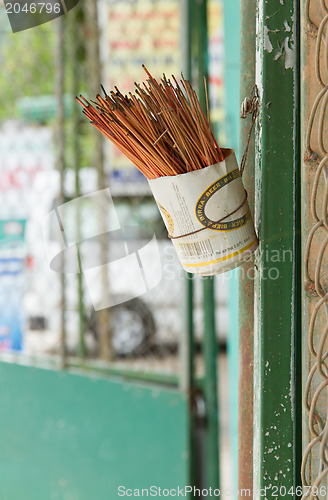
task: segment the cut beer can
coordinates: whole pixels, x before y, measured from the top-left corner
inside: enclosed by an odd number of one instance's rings
[[[252,216],[249,209],[246,192],[243,186],[237,162],[233,150],[229,149],[222,149],[225,160],[201,169],[173,176],[164,176],[149,180],[149,184],[183,268],[189,272],[204,276],[219,274],[235,268],[250,259],[251,253],[258,247],[258,240],[255,231]]]

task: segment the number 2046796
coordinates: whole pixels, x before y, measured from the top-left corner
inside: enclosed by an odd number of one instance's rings
[[[39,14],[43,13],[52,14],[58,14],[62,13],[62,6],[60,2],[56,3],[34,2],[30,3],[6,2],[5,5],[7,14],[18,14],[22,13],[31,14]]]

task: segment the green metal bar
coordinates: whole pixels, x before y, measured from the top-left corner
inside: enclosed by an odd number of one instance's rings
[[[199,488],[199,484],[200,457],[198,452],[197,439],[197,427],[198,423],[197,414],[197,409],[195,399],[196,395],[195,364],[196,348],[194,334],[194,276],[190,273],[185,273],[185,346],[180,347],[184,352],[185,371],[184,375],[185,381],[182,385],[189,397],[190,405],[189,436],[189,480],[191,485]],[[183,65],[183,71],[186,78],[191,81],[192,79],[192,58],[193,24],[194,0],[182,0],[181,5],[181,18],[186,21],[183,25],[183,45],[182,49]],[[194,496],[190,495],[191,499]]]
[[[294,320],[295,342],[294,358],[293,360],[295,368],[295,397],[294,401],[295,415],[294,427],[295,431],[294,465],[295,481],[296,485],[301,485],[302,443],[303,438],[302,429],[302,410],[303,406],[302,377],[302,295],[303,291],[302,268],[303,264],[302,259],[302,225],[301,214],[302,210],[301,187],[301,154],[301,8],[295,0],[295,10],[294,14],[295,24],[295,41],[296,61],[295,76],[297,80],[297,84],[295,87],[295,109],[296,113],[295,136],[295,170],[294,174],[295,192],[294,219],[295,217],[295,236],[294,249],[295,253],[294,264],[294,283],[295,297]],[[300,494],[297,498],[301,498]]]
[[[271,498],[277,490],[279,498],[299,484],[295,469],[298,463],[299,435],[295,425],[299,404],[295,378],[296,374],[295,353],[299,309],[297,305],[298,295],[295,290],[298,268],[295,214],[299,211],[295,174],[298,170],[299,131],[298,126],[298,95],[299,79],[297,50],[294,41],[298,35],[298,2],[274,0],[270,1],[259,0],[259,31],[257,35],[257,83],[260,91],[261,103],[258,137],[256,172],[256,222],[260,237],[261,251],[258,255],[258,272],[256,276],[256,309],[254,368],[254,490],[263,492],[266,487],[266,497]]]
[[[188,357],[188,379],[187,384],[191,395],[193,393],[195,373],[195,362],[196,348],[194,334],[194,319],[193,315],[194,307],[194,288],[193,275],[187,272],[185,280],[185,300],[186,304],[185,317],[186,322],[185,325],[187,337],[188,349],[187,355]]]
[[[159,373],[135,371],[131,369],[127,369],[110,366],[107,362],[105,367],[94,363],[81,360],[74,360],[69,357],[67,365],[69,368],[73,368],[88,372],[110,376],[115,376],[123,379],[147,382],[176,387],[179,387],[179,376],[172,374],[163,374]]]
[[[135,370],[130,367],[119,367],[113,364],[102,361],[90,360],[67,356],[65,359],[65,368],[69,371],[77,371],[81,373],[92,375],[100,375],[106,377],[115,377],[131,381],[140,381],[175,387],[179,388],[179,377],[175,374],[158,373]],[[4,353],[0,355],[0,363],[8,363],[26,366],[31,366],[42,369],[55,371],[63,367],[61,357],[53,356],[35,356],[19,354]],[[202,383],[202,379],[196,379],[195,382],[197,388],[201,391]]]
[[[195,344],[194,335],[193,306],[194,289],[193,274],[189,273],[186,273],[185,284],[185,326],[187,335],[188,351],[187,384],[189,389],[188,390],[192,392],[194,383],[195,366],[194,365],[196,348]],[[187,21],[184,25],[183,42],[183,58],[184,74],[187,79],[191,81],[192,77],[192,52],[193,12],[193,0],[183,0],[181,4],[182,13],[181,17]]]
[[[203,280],[203,300],[204,322],[204,333],[203,350],[205,366],[205,375],[204,386],[206,410],[206,440],[205,444],[206,452],[206,486],[214,488],[219,488],[219,482],[220,478],[219,469],[219,435],[218,430],[219,426],[218,405],[217,368],[217,363],[218,345],[216,337],[215,318],[215,308],[213,303],[214,291],[214,281],[212,277],[205,277]]]
[[[185,22],[182,23],[183,34],[182,47],[183,69],[184,74],[187,79],[192,80],[192,50],[193,28],[193,20],[194,0],[181,0],[181,17]]]
[[[244,498],[241,493],[243,489],[250,491],[250,498],[253,498],[253,383],[254,347],[254,266],[253,262],[247,262],[243,266],[239,275],[239,351],[238,424],[238,477],[239,499]],[[246,0],[240,3],[241,24],[240,29],[241,36],[240,43],[240,101],[249,96],[255,81],[256,26],[256,3],[252,0]],[[255,193],[254,178],[255,152],[254,133],[249,147],[246,167],[243,176],[243,184],[248,193],[248,201],[251,213],[254,214],[254,197]],[[245,149],[251,117],[240,121],[240,148],[241,154]]]
[[[197,63],[198,91],[199,100],[203,108],[206,109],[206,98],[204,82],[204,76],[208,84],[208,46],[207,23],[207,0],[198,0],[195,5],[194,10],[195,27],[197,35],[197,56],[198,54]]]
[[[217,345],[215,321],[215,308],[214,277],[203,277],[203,295],[204,329],[203,349],[205,368],[204,393],[206,409],[205,450],[205,476],[206,486],[214,488],[219,488],[219,429],[217,376],[218,372],[217,361]],[[206,99],[204,83],[204,75],[208,83],[208,48],[207,25],[207,0],[198,0],[194,6],[194,22],[195,30],[197,37],[198,67],[198,96],[203,109],[206,109]]]
[[[187,393],[189,400],[190,415],[189,422],[189,480],[190,484],[196,487],[200,486],[198,481],[200,466],[200,457],[198,451],[197,430],[198,424],[197,407],[195,398],[197,392],[195,376],[195,362],[196,348],[194,336],[194,299],[194,286],[192,274],[186,273],[185,282],[185,326],[184,339],[185,345],[180,345],[180,349],[183,353],[184,366],[181,368],[184,372],[180,379],[180,387]],[[183,383],[183,377],[185,380]],[[190,498],[194,498],[192,495]]]

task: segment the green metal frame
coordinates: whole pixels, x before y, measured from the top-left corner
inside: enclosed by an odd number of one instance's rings
[[[194,457],[193,464],[193,477],[195,483],[201,480],[197,474],[204,465],[204,485],[196,485],[206,487],[219,488],[219,416],[217,378],[218,372],[217,359],[218,349],[216,336],[214,278],[209,277],[202,278],[204,323],[203,334],[203,352],[205,368],[205,375],[201,385],[205,403],[205,453],[205,465],[201,463],[200,457]],[[186,0],[183,2],[188,21],[188,44],[187,51],[188,55],[187,76],[197,88],[200,102],[204,109],[206,108],[206,100],[204,82],[204,75],[208,79],[208,48],[207,25],[207,0]],[[189,334],[190,376],[190,387],[193,407],[196,412],[196,396],[197,390],[194,377],[194,362],[195,348],[193,336],[193,317],[192,310],[188,308],[187,317],[187,322]],[[195,456],[196,451],[195,447],[196,427],[203,424],[195,413],[192,419],[193,430],[191,434],[192,452]],[[193,280],[190,275],[187,284],[187,297],[189,308],[193,308]]]
[[[297,381],[299,334],[299,295],[300,271],[298,234],[299,230],[299,111],[298,94],[299,82],[298,43],[299,3],[292,0],[274,1],[259,0],[259,25],[257,55],[257,82],[260,92],[261,105],[257,140],[256,189],[256,223],[260,238],[261,250],[258,254],[255,305],[254,423],[254,490],[266,491],[266,498],[273,498],[277,487],[278,497],[299,485],[299,472],[300,430],[297,425],[297,414],[301,408]]]
[[[203,299],[204,321],[204,331],[203,350],[205,366],[204,394],[205,398],[206,418],[205,457],[206,469],[205,474],[206,486],[214,488],[219,488],[220,483],[219,460],[219,413],[218,398],[217,375],[218,372],[217,359],[218,348],[217,343],[215,321],[214,288],[214,278],[207,277],[203,279]]]
[[[219,450],[219,409],[217,380],[218,374],[218,363],[217,359],[218,351],[218,345],[216,335],[215,306],[215,284],[214,277],[203,277],[203,312],[204,316],[203,349],[205,368],[204,389],[204,393],[206,417],[205,440],[205,475],[206,487],[219,488],[220,483]],[[207,23],[207,0],[196,1],[194,8],[194,14],[198,58],[197,72],[198,80],[198,92],[199,100],[204,110],[206,109],[206,99],[204,83],[204,75],[208,83],[208,46]]]

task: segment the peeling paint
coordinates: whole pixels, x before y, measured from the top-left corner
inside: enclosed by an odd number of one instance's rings
[[[284,55],[285,59],[285,69],[294,68],[295,62],[295,58],[294,43],[290,40],[290,36],[286,36],[284,40],[282,45],[276,51],[274,58],[275,62],[277,60]]]
[[[288,37],[286,37],[285,42],[285,68],[287,69],[296,67],[295,66],[295,62],[296,60],[295,55],[294,44],[292,41],[292,47],[289,47],[289,42]]]
[[[263,26],[263,48],[269,53],[274,53],[274,61],[278,60],[282,57],[284,57],[284,64],[286,69],[293,68],[295,67],[294,35],[292,30],[294,22],[293,16],[290,21],[292,21],[291,26],[287,20],[284,21],[284,31],[279,29],[272,30],[266,25]],[[282,33],[291,33],[280,40],[272,40],[272,36],[270,39],[270,33]]]
[[[264,26],[264,50],[265,50],[269,53],[271,53],[273,49],[273,47],[269,37],[269,33],[270,31],[267,26]]]

